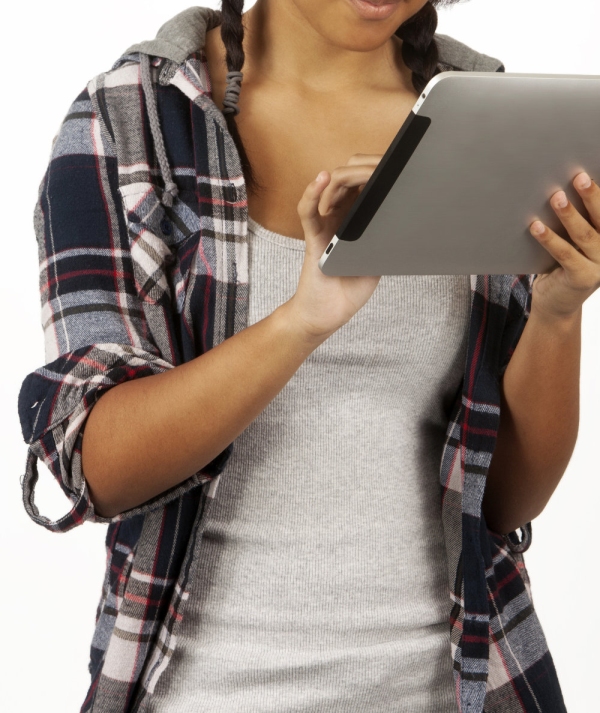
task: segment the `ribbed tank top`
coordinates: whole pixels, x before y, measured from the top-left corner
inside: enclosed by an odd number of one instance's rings
[[[150,699],[148,713],[456,713],[449,632],[450,601],[441,515],[440,462],[449,410],[464,373],[470,312],[469,275],[383,276],[371,298],[350,320],[313,351],[273,401],[235,440],[233,453],[225,467],[196,552],[200,564],[184,612],[173,657]],[[295,293],[305,253],[304,241],[269,231],[249,217],[249,325],[261,321]]]

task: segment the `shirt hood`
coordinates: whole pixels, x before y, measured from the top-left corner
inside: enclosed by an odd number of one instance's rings
[[[181,64],[193,53],[204,48],[206,39],[206,32],[222,23],[222,15],[220,10],[215,10],[209,7],[191,7],[181,12],[165,23],[159,29],[155,39],[136,43],[126,50],[125,55],[138,52],[166,59],[177,64]]]

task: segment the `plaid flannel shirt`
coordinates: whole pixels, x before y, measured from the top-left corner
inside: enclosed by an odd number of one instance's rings
[[[35,229],[39,252],[39,280],[47,363],[24,378],[17,407],[28,452],[22,484],[24,506],[31,519],[53,532],[66,532],[86,521],[106,524],[107,565],[90,653],[91,683],[80,712],[121,713],[143,711],[176,646],[177,631],[198,565],[191,556],[233,444],[200,471],[151,500],[108,519],[95,514],[81,463],[81,445],[87,417],[101,393],[123,382],[156,374],[195,358],[247,326],[248,294],[247,196],[239,156],[223,116],[211,98],[210,79],[203,49],[205,32],[221,22],[220,11],[192,7],[162,27],[155,41],[132,46],[109,71],[94,78],[74,101],[56,137],[35,210]],[[507,536],[488,530],[481,509],[486,477],[496,442],[500,416],[500,381],[529,316],[533,275],[471,275],[471,314],[464,377],[451,412],[440,465],[441,508],[448,560],[448,610],[456,699],[460,713],[562,712],[566,710],[550,651],[535,610],[523,554],[531,542],[531,522]],[[160,202],[165,185],[157,160],[140,73],[141,54],[151,55],[152,81],[168,158],[179,193],[170,207]],[[444,35],[436,35],[440,52],[439,70],[504,71],[503,64]],[[38,458],[44,461],[71,502],[71,510],[55,522],[40,514],[34,502]]]

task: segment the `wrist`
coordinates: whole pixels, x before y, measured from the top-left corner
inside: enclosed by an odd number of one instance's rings
[[[291,301],[288,301],[279,306],[271,315],[278,321],[281,328],[289,339],[297,342],[299,346],[305,347],[311,351],[315,349],[329,337],[332,333],[327,333],[319,334],[313,331],[310,326],[303,320],[301,316],[294,311]]]
[[[580,326],[582,317],[582,305],[572,313],[557,314],[551,313],[539,308],[532,302],[529,319],[546,327],[558,332],[568,332]]]

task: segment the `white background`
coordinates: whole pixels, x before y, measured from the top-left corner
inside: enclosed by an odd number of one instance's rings
[[[17,413],[17,393],[26,374],[45,364],[38,287],[37,249],[32,224],[32,211],[53,138],[69,106],[91,77],[107,69],[133,42],[153,38],[162,23],[191,4],[188,0],[104,0],[95,4],[73,0],[56,0],[48,3],[13,3],[4,11],[3,52],[2,171],[1,188],[6,271],[0,285],[5,327],[2,334],[0,445],[2,456],[1,528],[3,660],[0,669],[0,706],[15,713],[79,711],[89,684],[87,664],[105,564],[104,538],[106,526],[87,523],[65,534],[53,534],[29,519],[22,505],[19,477],[24,473],[26,452]],[[599,617],[595,614],[598,578],[594,551],[600,493],[598,459],[600,365],[600,296],[596,292],[584,305],[580,432],[575,452],[562,480],[547,508],[533,523],[533,545],[526,555],[535,605],[550,646],[570,713],[588,713],[597,709]],[[440,11],[439,30],[504,61],[507,71],[600,74],[599,30],[600,12],[598,0],[474,0]],[[40,477],[36,498],[41,513],[53,518],[66,514],[70,505],[44,465],[38,462]],[[219,9],[219,2],[204,2]]]

